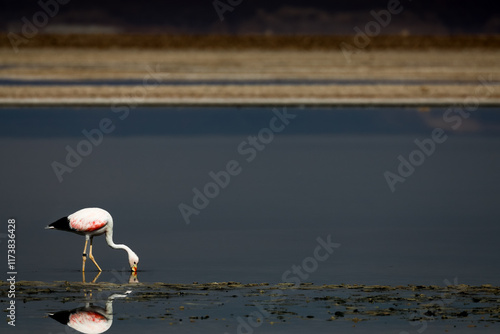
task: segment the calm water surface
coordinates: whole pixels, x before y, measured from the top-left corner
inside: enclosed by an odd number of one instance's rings
[[[1,240],[5,241],[7,218],[16,218],[16,243],[17,279],[35,281],[81,281],[81,255],[85,238],[74,234],[44,230],[44,226],[81,208],[95,206],[104,208],[112,214],[115,224],[114,242],[128,244],[140,257],[139,282],[183,283],[224,281],[280,283],[287,280],[323,284],[435,284],[443,286],[448,281],[474,285],[487,284],[500,285],[500,246],[498,242],[500,209],[500,110],[492,108],[479,109],[465,119],[441,109],[373,108],[287,109],[288,119],[284,118],[284,109],[262,108],[134,108],[130,110],[102,108],[0,108],[1,200],[5,231],[0,231]],[[42,328],[44,332],[60,332],[63,325],[43,316],[46,312],[81,307],[81,302],[63,306],[60,300],[27,303],[19,312],[19,329]],[[97,282],[126,283],[126,253],[108,248],[103,237],[94,239],[94,255],[104,271]],[[148,311],[165,304],[148,305],[143,316],[128,322],[135,306],[117,298],[114,309],[124,320],[114,322],[111,332],[130,332],[163,325],[159,319],[147,320]],[[227,324],[235,333],[237,313],[228,323],[198,323],[172,327],[174,332],[192,331],[224,332]],[[399,176],[400,155],[405,161],[412,157],[417,166],[400,168],[407,174],[396,183],[392,192],[384,174],[388,171]],[[315,254],[319,238],[339,244],[325,260],[319,261]],[[311,324],[296,321],[279,328],[261,327],[258,331],[300,331]],[[400,331],[399,324],[357,326],[359,333],[374,329]],[[194,208],[187,224],[179,208],[180,204]],[[435,128],[443,129],[437,138],[442,143],[429,144]],[[197,193],[207,189],[209,197],[194,204]],[[54,172],[54,161],[68,168],[63,174]],[[415,140],[427,143],[428,154],[422,153]],[[213,174],[231,176],[219,180],[224,187],[214,183]],[[66,161],[69,151],[85,153]],[[325,322],[317,322],[318,331],[326,331]],[[86,280],[91,281],[96,272],[88,271]],[[232,163],[233,175],[219,172],[227,170]],[[85,133],[94,135],[91,145]],[[309,269],[296,272],[294,266]],[[6,253],[6,241],[0,246]]]

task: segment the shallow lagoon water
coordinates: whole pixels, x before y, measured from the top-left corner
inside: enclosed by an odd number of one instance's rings
[[[145,330],[149,332],[163,330],[179,333],[198,331],[218,333],[286,332],[298,333],[306,330],[318,332],[336,331],[362,333],[403,333],[428,331],[432,333],[443,332],[462,332],[473,329],[488,333],[497,332],[500,320],[497,308],[498,287],[457,285],[445,287],[431,286],[408,286],[322,285],[302,284],[298,287],[291,284],[279,284],[271,287],[268,283],[252,284],[241,284],[236,282],[192,284],[114,284],[106,283],[94,284],[62,281],[53,283],[35,282],[18,282],[18,299],[23,302],[18,308],[18,330],[26,332],[39,332],[41,328],[50,332],[89,332],[99,326],[109,332],[131,332],[135,330]],[[102,315],[98,324],[83,321],[86,315],[95,317],[96,313]],[[71,316],[75,317],[66,325]]]
[[[249,161],[250,154],[239,153],[238,147],[265,128],[276,115],[271,108],[134,108],[127,115],[104,108],[5,108],[0,110],[2,195],[3,219],[16,218],[17,280],[51,282],[58,281],[81,282],[81,254],[84,238],[63,232],[43,230],[44,225],[84,207],[97,206],[105,208],[113,215],[115,223],[115,242],[128,244],[140,257],[138,280],[143,284],[155,283],[229,282],[278,284],[286,280],[324,284],[445,285],[449,282],[474,285],[488,284],[500,285],[498,226],[500,191],[500,117],[496,108],[480,108],[453,130],[454,122],[444,122],[445,108],[419,111],[411,108],[331,108],[315,109],[287,108],[287,112],[296,116]],[[166,307],[167,300],[141,301],[141,317],[132,316],[139,306],[130,298],[115,300],[113,309],[118,316],[109,332],[126,332],[164,327],[156,309]],[[46,332],[60,332],[62,325],[44,316],[47,312],[80,307],[85,302],[83,295],[66,301],[59,295],[55,299],[26,302],[19,310],[19,331],[39,328]],[[397,172],[399,155],[407,158],[417,147],[414,141],[428,139],[436,127],[442,128],[447,137],[423,163],[392,192],[383,174],[387,171]],[[201,189],[212,180],[209,173],[222,171],[233,160],[239,163],[241,172],[186,224],[179,210],[179,204],[193,205],[194,188]],[[75,149],[85,137],[82,131],[96,129],[105,117],[115,127],[83,160],[59,181],[51,165],[55,160],[64,164],[68,146]],[[128,283],[126,253],[108,248],[101,236],[95,240],[94,255],[104,270],[97,283]],[[173,331],[197,331],[220,332],[237,330],[239,312],[225,312],[226,322],[200,320],[173,326]],[[257,330],[267,332],[302,330],[316,324],[319,332],[332,330],[331,322],[298,318],[278,327],[267,322]],[[396,321],[359,323],[354,331],[412,332],[416,330],[404,318]],[[340,246],[324,261],[307,262],[314,254],[319,239],[329,237]],[[309,264],[310,272],[286,275],[287,270]],[[91,281],[96,273],[89,261],[86,282]],[[449,323],[434,322],[432,329],[441,332]],[[338,328],[352,329],[352,323],[346,322]],[[129,287],[121,286],[114,293],[123,293]],[[197,303],[180,298],[177,303]]]

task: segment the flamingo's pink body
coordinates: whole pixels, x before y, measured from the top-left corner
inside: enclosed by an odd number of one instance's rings
[[[91,219],[87,220],[80,218],[79,219],[75,218],[70,218],[70,219],[69,223],[71,228],[81,232],[92,232],[100,229],[107,225],[107,220]]]

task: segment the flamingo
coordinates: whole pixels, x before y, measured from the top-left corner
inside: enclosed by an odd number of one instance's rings
[[[85,236],[85,244],[83,254],[82,272],[85,272],[86,252],[87,246],[90,240],[89,257],[101,273],[102,270],[97,263],[92,253],[93,237],[105,234],[107,244],[114,249],[122,249],[126,251],[128,255],[129,264],[132,272],[137,272],[137,266],[139,259],[137,255],[127,246],[123,244],[115,244],[113,241],[113,220],[111,216],[106,210],[99,208],[84,208],[66,217],[63,217],[46,227],[46,229],[53,229],[71,232]]]

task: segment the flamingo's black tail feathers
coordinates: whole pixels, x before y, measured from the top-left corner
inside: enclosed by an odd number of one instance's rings
[[[54,229],[66,231],[71,231],[71,229],[69,223],[68,217],[63,217],[45,227],[45,229]]]

